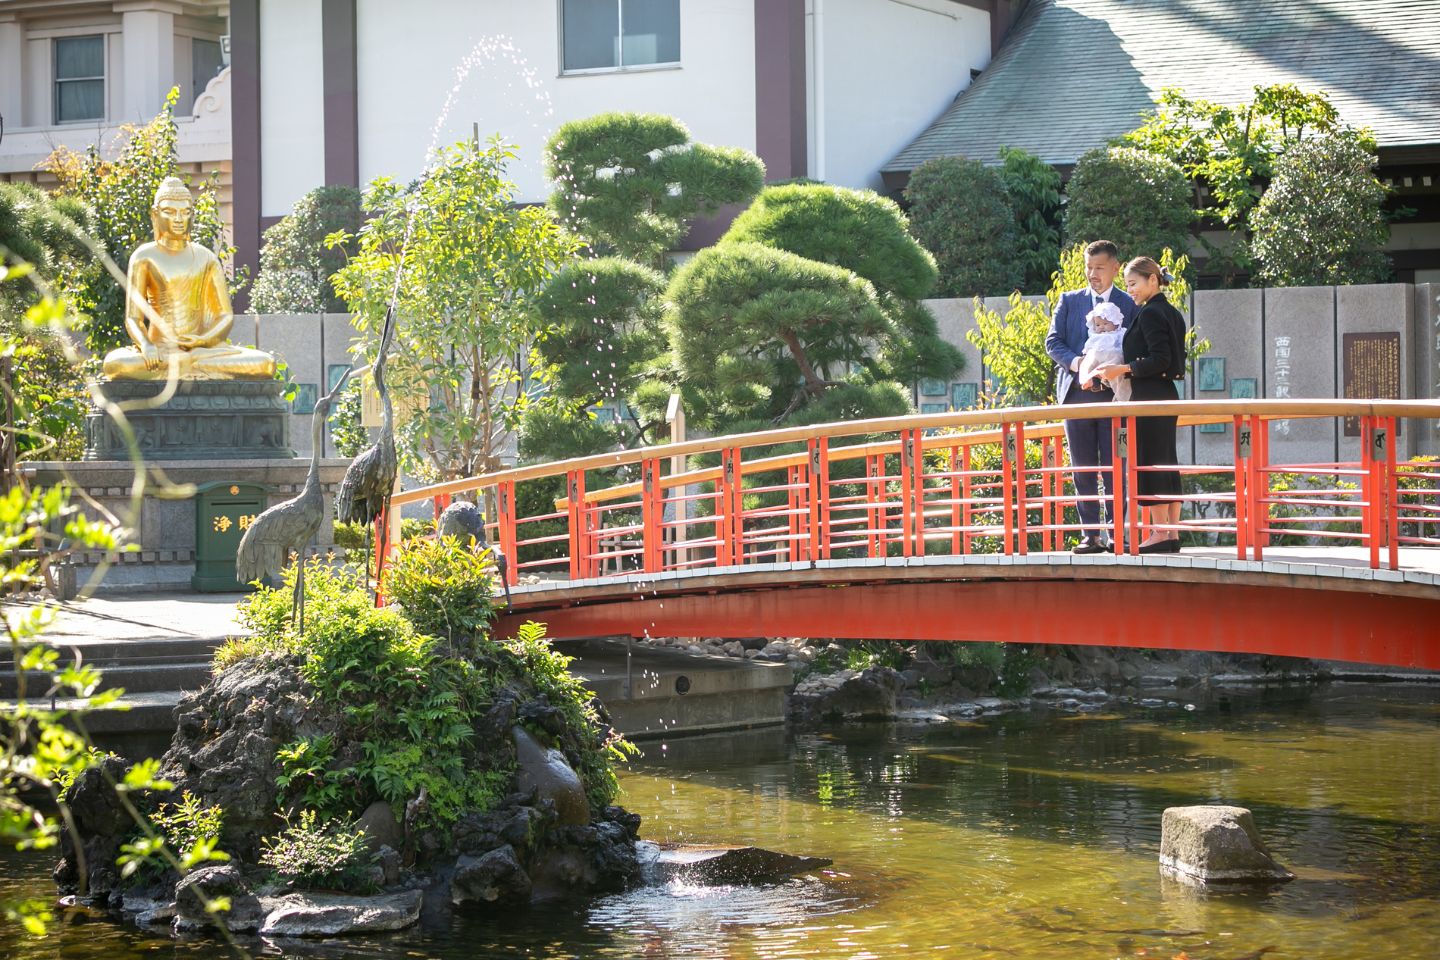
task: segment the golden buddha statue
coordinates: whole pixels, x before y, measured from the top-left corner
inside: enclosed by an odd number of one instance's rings
[[[125,327],[136,346],[116,349],[105,356],[102,373],[108,379],[161,380],[171,376],[193,380],[272,379],[277,365],[271,354],[226,342],[234,320],[223,269],[215,253],[190,240],[193,198],[180,179],[170,176],[158,187],[150,213],[156,239],[137,248],[128,262]]]

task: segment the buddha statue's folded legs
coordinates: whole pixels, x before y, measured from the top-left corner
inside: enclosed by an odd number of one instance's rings
[[[158,364],[151,370],[140,350],[134,347],[116,349],[105,356],[102,368],[106,379],[164,380],[173,375],[180,379],[272,379],[277,371],[274,356],[261,351],[229,344],[206,348],[158,350]]]

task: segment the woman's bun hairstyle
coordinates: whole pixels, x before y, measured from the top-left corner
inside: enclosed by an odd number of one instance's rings
[[[1161,287],[1167,286],[1174,281],[1173,275],[1150,257],[1137,257],[1128,262],[1123,270],[1126,275],[1133,273],[1157,279]]]

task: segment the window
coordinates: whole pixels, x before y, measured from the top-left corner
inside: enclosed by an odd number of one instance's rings
[[[104,36],[91,36],[58,38],[54,40],[54,123],[104,119],[105,67]]]
[[[562,55],[564,72],[615,70],[649,65],[678,64],[680,60],[679,0],[562,0]]]
[[[215,40],[192,39],[192,99],[198,98],[204,91],[207,83],[221,71],[223,64],[220,42]]]

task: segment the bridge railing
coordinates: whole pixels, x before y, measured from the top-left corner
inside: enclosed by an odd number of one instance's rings
[[[1367,548],[1370,566],[1397,568],[1399,544],[1440,546],[1440,464],[1424,459],[1396,461],[1399,420],[1440,418],[1440,401],[1248,400],[1012,408],[838,423],[699,440],[511,469],[401,492],[392,498],[391,529],[406,504],[433,500],[436,515],[457,494],[477,493],[490,504],[489,537],[510,557],[510,577],[531,573],[571,580],[767,562],[807,562],[854,557],[1013,554],[1067,549],[1066,536],[1082,529],[1072,507],[1086,498],[1106,509],[1114,542],[1134,553],[1149,530],[1204,533],[1233,544],[1237,558],[1263,559],[1265,550],[1282,538],[1300,536]],[[1232,425],[1232,463],[1139,466],[1134,456],[1137,414],[1176,415],[1182,428],[1217,422]],[[1275,463],[1270,456],[1270,424],[1276,420],[1342,419],[1359,424],[1359,436],[1347,441],[1354,460],[1321,463]],[[1196,514],[1172,525],[1153,523],[1138,484],[1140,473],[1175,468],[1193,479],[1186,496]],[[1115,458],[1109,467],[1077,468],[1066,461],[1062,420],[1109,417]],[[1088,498],[1076,494],[1073,477],[1087,468],[1100,476],[1104,491]]]

